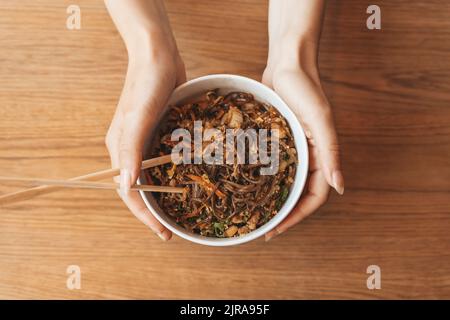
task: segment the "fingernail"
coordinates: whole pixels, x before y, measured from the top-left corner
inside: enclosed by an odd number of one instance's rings
[[[266,235],[265,238],[265,242],[269,242],[272,239],[276,237],[282,233],[283,232],[280,232],[276,227],[271,233]]]
[[[156,232],[156,233],[161,240],[165,242],[169,241],[171,237],[171,234],[169,230],[165,229],[161,232],[159,230],[157,231]]]
[[[332,176],[333,184],[334,187],[338,193],[338,194],[343,195],[344,193],[344,179],[341,171],[337,170],[335,171],[334,171]]]
[[[120,191],[122,195],[123,196],[124,196],[128,195],[131,187],[131,174],[129,170],[127,169],[122,169],[121,172]]]
[[[165,242],[168,240],[162,235],[164,234],[158,233],[157,232],[158,237],[163,241]]]

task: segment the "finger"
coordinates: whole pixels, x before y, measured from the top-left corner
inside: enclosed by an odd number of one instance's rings
[[[275,85],[275,89],[288,104],[293,107],[293,111],[297,114],[298,118],[305,123],[306,129],[314,139],[314,145],[316,145],[319,151],[319,160],[326,179],[330,186],[334,187],[339,194],[343,194],[344,190],[344,181],[340,165],[339,154],[339,147],[332,114],[331,109],[320,85],[314,81],[305,74],[300,72],[286,72],[287,81]],[[298,88],[302,88],[301,96],[299,97]]]
[[[309,157],[308,168],[309,172],[313,173],[314,172],[318,170],[320,170],[320,164],[318,160],[319,159],[318,156],[319,156],[317,147],[316,147],[313,145],[309,144],[309,148],[308,157]],[[310,140],[308,140],[308,143],[310,143]]]
[[[122,133],[119,144],[119,166],[121,170],[120,183],[121,191],[123,196],[127,195],[130,191],[130,187],[135,183],[140,174],[140,171],[142,159],[142,151],[144,143],[156,121],[158,121],[160,115],[155,111],[160,109],[159,108],[145,107],[130,110],[125,112],[122,127]]]
[[[172,233],[161,224],[148,209],[140,196],[137,192],[130,192],[128,196],[124,197],[123,200],[132,213],[142,222],[160,237],[164,241],[170,240]],[[111,160],[111,164],[113,168],[119,167],[119,144],[121,133],[119,124],[121,120],[119,115],[114,118],[108,133],[107,144]],[[120,178],[115,177],[116,182]],[[118,191],[119,197],[122,194]]]
[[[311,122],[315,124],[310,126],[311,132],[318,150],[318,157],[326,179],[330,186],[336,189],[337,192],[342,195],[344,192],[344,181],[340,165],[339,146],[336,132],[334,127],[334,123],[330,108],[328,106],[313,116]]]
[[[167,241],[171,239],[172,233],[159,222],[149,210],[140,195],[138,191],[132,191],[127,195],[122,197],[123,200],[132,213],[143,223],[159,236],[163,241]]]
[[[122,114],[116,110],[116,112],[111,123],[106,136],[105,143],[107,147],[111,162],[111,168],[119,168],[119,156],[118,158],[119,150],[118,146],[122,132],[120,124],[122,120]],[[112,178],[116,183],[120,183],[120,176],[116,176]],[[117,191],[120,196],[119,190]]]
[[[121,123],[122,133],[119,144],[119,164],[121,171],[121,176],[120,181],[121,187],[121,191],[125,196],[130,191],[130,187],[135,183],[140,173],[142,157],[142,150],[145,140],[149,135],[151,130],[163,115],[163,109],[166,104],[171,92],[168,88],[173,88],[175,84],[175,75],[162,74],[159,78],[155,79],[139,75],[139,73],[146,73],[145,69],[137,70],[137,75],[127,77],[123,92],[119,104],[119,108],[122,113],[123,119]],[[145,79],[140,82],[135,79]],[[157,69],[159,66],[153,66]]]
[[[284,232],[308,216],[315,211],[326,202],[330,188],[325,178],[319,169],[311,174],[310,179],[309,177],[308,192],[300,200],[292,211],[285,220],[282,221],[277,227],[266,234],[264,238],[268,241],[274,237]]]

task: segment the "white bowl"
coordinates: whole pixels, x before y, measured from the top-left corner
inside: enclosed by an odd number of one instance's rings
[[[153,214],[161,223],[175,234],[187,240],[200,244],[212,246],[228,246],[240,244],[253,240],[265,234],[277,226],[290,212],[297,202],[303,190],[307,176],[308,170],[308,148],[306,138],[299,121],[291,110],[275,92],[266,86],[252,79],[241,76],[225,74],[213,74],[193,79],[176,88],[168,101],[168,105],[176,105],[188,100],[199,96],[211,89],[219,88],[221,94],[233,91],[240,91],[252,93],[256,100],[267,103],[275,107],[287,121],[294,137],[298,158],[298,163],[294,182],[289,193],[287,200],[277,214],[265,224],[250,233],[241,236],[229,238],[217,238],[202,236],[191,232],[176,224],[174,220],[160,208],[156,200],[151,193],[140,191],[141,196],[149,209]],[[148,154],[150,146],[151,139],[147,139],[144,149],[144,155]],[[147,183],[144,173],[139,178],[138,183],[146,184]]]

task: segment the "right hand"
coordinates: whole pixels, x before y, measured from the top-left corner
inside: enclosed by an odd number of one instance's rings
[[[147,50],[141,47],[138,53],[129,53],[129,63],[124,86],[115,114],[106,137],[106,144],[110,155],[112,166],[121,170],[120,181],[117,176],[115,181],[120,182],[120,196],[132,213],[162,239],[166,241],[170,239],[172,235],[152,214],[146,206],[138,192],[129,190],[135,183],[140,174],[143,145],[149,134],[157,125],[167,101],[175,87],[186,81],[186,77],[184,65],[178,53],[173,53],[169,46],[164,46],[164,39],[155,50]]]

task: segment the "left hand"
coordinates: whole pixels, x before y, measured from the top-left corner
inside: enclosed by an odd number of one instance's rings
[[[277,227],[266,234],[266,241],[284,232],[314,212],[327,201],[330,186],[336,189],[338,193],[342,195],[344,191],[344,180],[340,166],[338,141],[331,108],[321,86],[319,75],[314,62],[310,63],[305,67],[295,60],[287,64],[287,59],[283,59],[283,64],[269,63],[263,75],[262,82],[275,90],[294,112],[301,123],[307,137],[309,148],[309,176],[305,190],[296,206],[284,221],[280,223]]]

